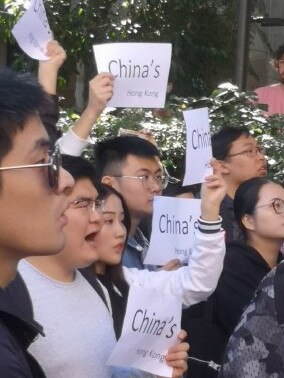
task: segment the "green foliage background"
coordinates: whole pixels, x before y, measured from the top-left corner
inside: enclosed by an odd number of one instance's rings
[[[94,140],[117,134],[118,128],[137,129],[145,128],[152,131],[161,150],[163,159],[172,174],[181,177],[184,170],[184,155],[186,144],[183,110],[208,106],[212,131],[224,125],[231,127],[247,124],[253,133],[267,149],[270,169],[269,175],[283,182],[284,161],[283,156],[283,116],[264,117],[261,109],[255,103],[255,95],[251,93],[242,93],[229,83],[232,77],[235,57],[237,8],[238,0],[108,0],[101,1],[85,0],[45,0],[45,6],[50,24],[55,37],[66,49],[68,58],[60,77],[60,85],[66,85],[71,74],[76,72],[76,63],[83,62],[86,70],[86,81],[95,74],[92,44],[112,41],[143,41],[172,42],[173,52],[170,79],[173,83],[172,95],[168,99],[166,108],[162,110],[124,109],[112,111],[102,115],[92,135]],[[5,12],[0,14],[0,37],[10,43],[10,63],[14,68],[32,70],[36,68],[36,62],[32,61],[18,50],[11,34],[11,29],[24,10],[21,0],[1,0],[0,9]],[[62,110],[60,125],[65,131],[78,116],[74,110]],[[251,0],[255,15],[263,10],[263,0]],[[90,150],[85,153],[90,157]]]
[[[284,115],[264,116],[264,107],[257,104],[255,93],[240,92],[237,87],[229,83],[222,83],[209,97],[189,98],[183,98],[175,96],[170,96],[166,108],[161,110],[128,109],[114,110],[103,114],[98,121],[92,132],[92,138],[93,144],[97,141],[117,134],[120,128],[135,130],[145,129],[151,131],[157,142],[164,162],[171,175],[182,179],[184,172],[184,162],[186,146],[186,132],[183,111],[197,108],[208,107],[211,131],[214,132],[223,127],[247,126],[265,149],[269,167],[269,177],[284,184],[284,161],[283,157],[284,143],[284,134],[283,129]],[[61,120],[61,126],[65,131],[71,126],[73,121],[79,115],[63,112]],[[85,152],[87,158],[92,159],[92,148]]]
[[[95,73],[92,45],[98,43],[118,41],[171,42],[173,46],[172,64],[170,78],[174,85],[174,94],[187,97],[189,93],[193,96],[208,95],[220,82],[229,80],[232,75],[235,48],[236,12],[237,0],[231,0],[224,1],[218,0],[103,0],[45,0],[44,2],[50,25],[55,37],[66,49],[68,58],[61,76],[67,81],[76,66],[76,62],[83,62],[85,66],[87,75],[86,81]],[[23,12],[23,0],[2,0],[2,7],[6,13],[0,13],[0,36],[15,46],[15,42],[10,32],[12,27]],[[30,69],[34,69],[34,63],[15,48],[11,62],[16,69],[24,66]]]

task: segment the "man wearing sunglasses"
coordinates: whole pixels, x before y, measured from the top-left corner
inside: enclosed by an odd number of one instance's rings
[[[38,332],[42,332],[41,327],[33,320],[30,300],[20,278],[17,274],[17,265],[19,260],[28,256],[55,254],[61,250],[65,243],[65,236],[62,229],[68,221],[64,213],[67,206],[66,190],[73,186],[74,182],[71,176],[60,167],[60,156],[57,150],[50,152],[50,143],[46,132],[39,118],[38,113],[44,97],[42,90],[37,83],[27,76],[19,76],[7,69],[0,69],[0,223],[1,227],[0,240],[0,354],[1,377],[39,377],[44,376],[41,369],[37,363],[27,352],[27,348]],[[12,282],[15,277],[16,281]]]

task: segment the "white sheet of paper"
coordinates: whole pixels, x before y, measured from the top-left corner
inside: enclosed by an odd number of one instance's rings
[[[181,298],[155,290],[133,285],[130,287],[126,312],[121,336],[114,350],[108,360],[108,365],[130,367],[141,369],[150,373],[168,377],[172,377],[172,369],[165,362],[164,357],[170,347],[177,343],[177,337],[180,330],[181,310]]]
[[[52,33],[49,26],[43,2],[42,0],[32,0],[29,8],[15,25],[12,30],[12,33],[19,45],[25,53],[29,56],[34,59],[41,60],[48,60],[49,58],[45,55],[47,43],[52,39]]]
[[[210,159],[212,158],[211,135],[209,125],[208,108],[202,108],[198,109],[190,110],[182,112],[186,123],[187,133],[186,163],[186,170],[184,178],[183,185],[190,185],[200,183],[205,181],[204,177],[213,173],[212,169],[210,165]]]
[[[179,258],[182,263],[187,263],[190,257],[195,238],[194,233],[198,226],[197,221],[200,215],[200,209],[201,199],[190,199],[159,196],[154,197],[153,210],[152,230],[149,248],[145,260],[144,259],[145,264],[162,265],[173,259]]]
[[[164,108],[171,58],[172,45],[168,43],[110,43],[108,44],[94,45],[93,48],[98,72],[109,72],[115,76],[113,96],[106,106],[110,107],[130,107],[153,108]]]

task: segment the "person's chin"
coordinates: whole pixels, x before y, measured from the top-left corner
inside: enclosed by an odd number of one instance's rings
[[[258,176],[259,177],[263,177],[267,175],[267,169],[266,167],[262,167],[260,168],[259,168],[257,172]]]
[[[154,200],[150,200],[147,204],[148,205],[144,208],[149,211],[148,212],[152,213],[153,211],[153,204]]]
[[[153,214],[153,208],[151,207],[147,209],[145,208],[143,212],[143,217],[145,217],[149,216]]]
[[[50,247],[47,252],[44,252],[44,249],[42,255],[55,255],[61,252],[65,246],[66,244],[66,237],[62,230],[61,234],[56,236],[53,240],[54,242]]]

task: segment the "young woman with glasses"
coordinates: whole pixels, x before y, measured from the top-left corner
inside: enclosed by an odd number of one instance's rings
[[[224,264],[224,268],[215,291],[209,300],[211,316],[207,320],[206,331],[200,339],[191,344],[192,355],[196,356],[194,347],[204,347],[203,351],[208,354],[202,356],[197,354],[196,357],[221,363],[225,347],[246,305],[250,302],[256,289],[261,281],[282,259],[280,250],[284,240],[284,190],[282,186],[262,177],[256,177],[243,182],[237,190],[234,200],[234,210],[236,218],[244,233],[245,241],[232,241],[227,243]],[[203,371],[202,377],[217,376],[208,371]],[[190,328],[183,326],[190,334]],[[191,316],[192,325],[194,324]]]
[[[246,229],[247,239],[249,246],[266,268],[267,272],[272,269],[260,283],[251,302],[246,308],[227,346],[221,371],[221,377],[282,377],[284,370],[284,359],[283,355],[284,335],[283,331],[284,317],[283,295],[284,285],[284,260],[276,265],[281,258],[279,251],[284,241],[284,191],[283,187],[267,180],[258,178],[251,180],[243,185],[239,193],[239,200],[244,199],[243,207],[239,210],[238,217],[243,219],[243,224]],[[253,269],[251,263],[246,270]]]

